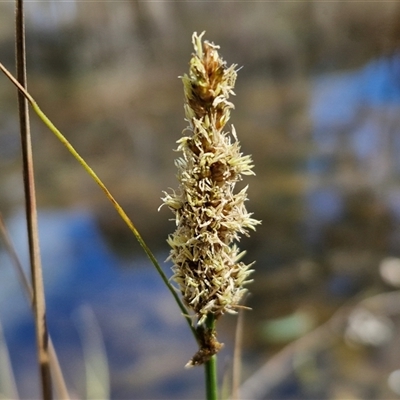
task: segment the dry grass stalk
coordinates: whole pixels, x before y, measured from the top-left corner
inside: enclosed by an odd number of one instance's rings
[[[29,118],[28,103],[22,94],[18,91],[18,98],[23,168],[27,225],[30,257],[33,293],[33,304],[35,319],[37,345],[38,349],[38,360],[40,372],[43,399],[47,400],[52,398],[52,387],[49,361],[48,340],[46,321],[44,289],[40,255],[38,231],[35,189],[31,140]],[[23,1],[17,0],[16,5],[16,49],[17,71],[17,79],[23,87],[26,87],[26,62]]]

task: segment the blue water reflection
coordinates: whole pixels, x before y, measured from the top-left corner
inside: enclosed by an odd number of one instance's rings
[[[183,367],[196,349],[196,345],[177,307],[150,263],[145,259],[132,259],[127,267],[109,250],[92,216],[85,211],[46,211],[39,214],[41,245],[47,301],[47,308],[49,328],[69,385],[80,398],[84,398],[84,370],[77,315],[82,306],[90,306],[94,312],[102,333],[111,372],[111,397],[135,399],[156,398],[190,398],[201,393],[202,378],[200,370],[185,371]],[[28,304],[17,281],[16,276],[5,254],[0,253],[2,267],[0,271],[0,315],[22,398],[31,398],[35,387],[38,394],[35,360],[34,329]],[[8,225],[19,255],[26,266],[27,258],[24,212],[20,212],[10,219]]]
[[[400,219],[400,210],[397,202],[398,192],[395,180],[399,178],[400,164],[398,155],[400,151],[400,52],[371,61],[359,70],[348,72],[326,74],[315,79],[310,99],[310,116],[312,124],[313,151],[307,163],[310,180],[305,196],[306,212],[306,225],[311,244],[320,244],[322,227],[340,220],[345,216],[346,197],[360,189],[366,189],[376,194],[394,216]]]

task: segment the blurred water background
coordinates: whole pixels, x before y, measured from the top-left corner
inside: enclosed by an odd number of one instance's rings
[[[400,397],[399,331],[400,241],[400,5],[395,2],[163,2],[139,1],[117,2],[27,2],[26,9],[29,90],[41,107],[94,169],[126,210],[161,262],[167,257],[166,236],[175,229],[167,209],[158,210],[163,190],[177,187],[174,163],[176,142],[185,128],[182,85],[178,77],[188,70],[192,31],[206,31],[205,38],[220,45],[223,59],[240,67],[232,117],[244,153],[254,156],[256,176],[244,179],[249,188],[248,209],[264,222],[251,237],[242,240],[240,246],[247,250],[246,261],[257,260],[247,303],[254,310],[245,313],[243,353],[243,399],[376,399]],[[111,399],[202,399],[202,370],[182,368],[197,348],[179,312],[151,265],[102,192],[34,114],[32,125],[42,248],[50,330],[71,390],[79,398],[85,398],[85,332],[98,332],[100,352],[107,361]],[[29,398],[38,393],[33,328],[28,305],[4,250],[0,254],[0,318],[21,398]],[[0,78],[0,206],[19,254],[27,269],[20,151],[15,90],[5,78]],[[0,61],[14,71],[13,3],[0,4]],[[231,367],[236,317],[228,316],[220,321],[220,339],[226,345],[219,358],[221,375]]]

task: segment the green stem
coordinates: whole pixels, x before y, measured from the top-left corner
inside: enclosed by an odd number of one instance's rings
[[[206,400],[218,400],[217,370],[217,356],[213,355],[204,365],[205,369],[206,389]],[[215,331],[215,318],[213,313],[209,313],[205,323],[208,330]]]
[[[155,267],[160,276],[175,300],[188,324],[191,331],[197,342],[198,340],[196,331],[194,328],[188,311],[180,299],[177,293],[159,264],[156,258],[139,233],[131,220],[98,176],[79,154],[59,130],[55,126],[39,107],[35,100],[33,98],[27,91],[13,76],[4,66],[4,65],[0,63],[0,69],[20,91],[25,97],[41,120],[68,150],[82,166],[103,191],[114,207],[119,215],[129,228],[134,235],[148,257]]]

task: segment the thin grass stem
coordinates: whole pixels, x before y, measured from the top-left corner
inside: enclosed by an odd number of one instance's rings
[[[18,278],[26,296],[33,310],[33,291],[28,278],[23,268],[16,251],[12,243],[3,218],[0,212],[0,233],[5,249],[8,254],[17,273]],[[71,398],[69,394],[61,368],[50,334],[49,335],[49,349],[50,365],[56,393],[60,399],[67,400]]]
[[[8,347],[4,336],[3,329],[0,322],[0,377],[1,393],[0,395],[2,399],[19,399],[18,391],[13,371]]]
[[[234,353],[233,362],[232,385],[232,393],[231,400],[240,400],[240,395],[239,390],[241,378],[241,360],[242,356],[243,336],[244,314],[244,310],[240,308],[238,315],[235,336]]]
[[[13,84],[17,86],[20,91],[30,103],[33,109],[42,121],[67,149],[82,166],[103,191],[114,207],[119,215],[129,228],[158,272],[166,286],[173,296],[188,324],[192,333],[197,341],[197,334],[192,324],[192,320],[189,315],[188,311],[180,299],[175,289],[170,283],[168,278],[163,271],[154,255],[149,248],[126,213],[101,180],[65,137],[55,126],[47,116],[43,112],[30,94],[19,84],[8,70],[0,62],[0,68],[5,75],[11,80]]]
[[[35,188],[32,151],[29,118],[29,114],[28,103],[22,93],[18,91],[18,101],[23,168],[26,213],[31,272],[33,295],[33,304],[36,332],[36,336],[41,387],[43,399],[48,400],[52,399],[52,386],[49,360],[48,341],[46,318],[44,288],[41,263],[38,230]],[[26,87],[26,62],[25,39],[23,0],[16,0],[16,52],[17,78],[22,87]]]

